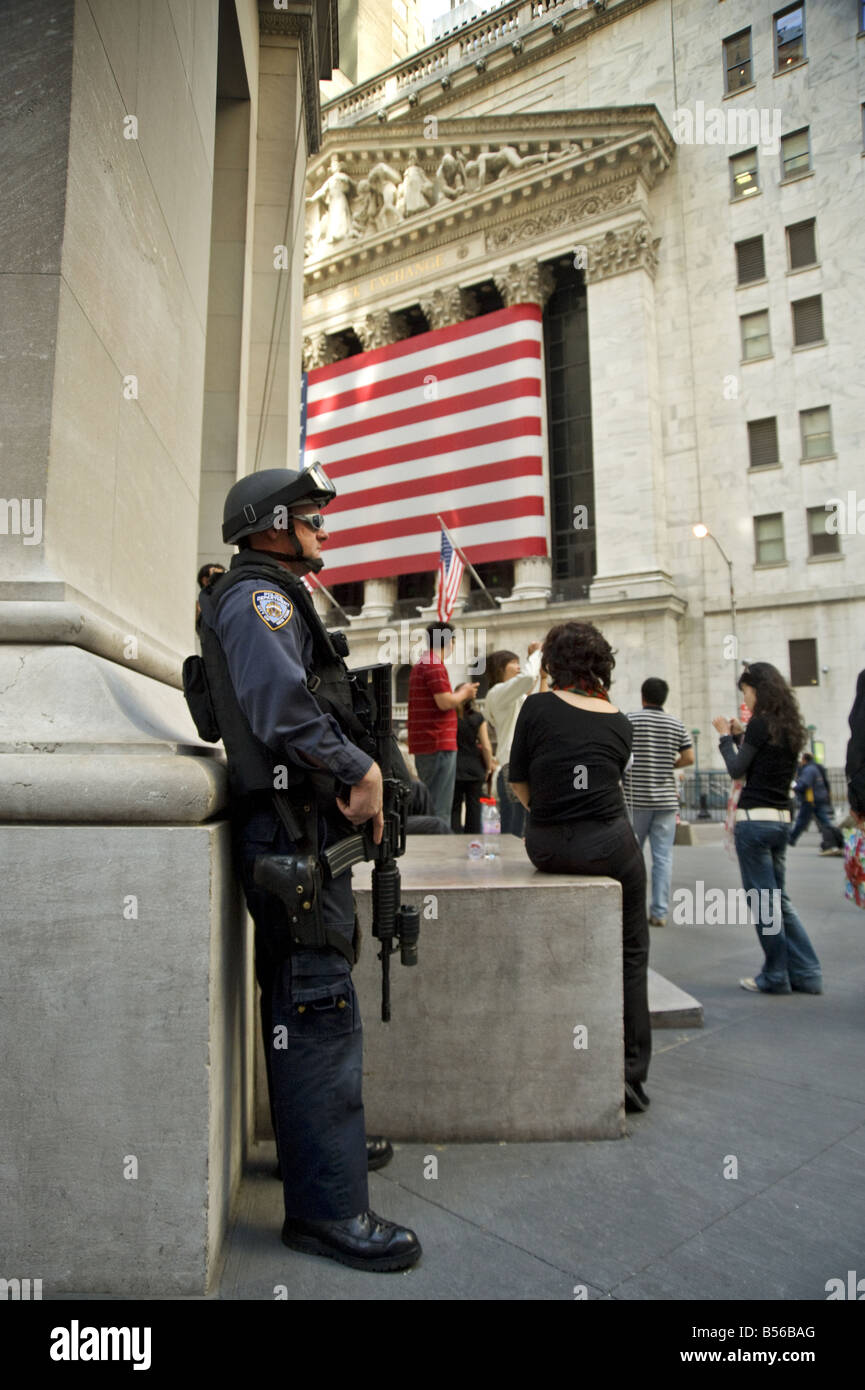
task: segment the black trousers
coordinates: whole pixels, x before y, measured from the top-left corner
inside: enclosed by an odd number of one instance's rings
[[[608,876],[622,885],[623,909],[623,970],[625,1079],[631,1083],[644,1081],[647,1077],[651,1051],[651,1030],[647,991],[649,932],[646,914],[646,875],[643,857],[631,824],[626,817],[609,822],[577,821],[553,825],[535,825],[529,815],[526,837],[527,853],[534,866],[542,872]]]
[[[285,953],[285,910],[279,899],[255,886],[252,875],[256,855],[292,853],[293,847],[275,811],[266,805],[235,818],[236,851],[248,908],[255,924],[255,958],[270,1105],[283,1179],[286,1216],[340,1221],[368,1209],[366,1137],[362,1097],[362,1032],[359,1008],[347,960],[336,949],[297,949],[291,956]],[[350,870],[325,887],[322,905],[325,923],[351,940],[354,928]],[[323,846],[329,829],[321,822]]]
[[[451,822],[452,832],[457,833],[479,834],[481,830],[481,815],[480,800],[484,785],[483,780],[469,781],[457,779],[455,783]],[[461,818],[463,799],[465,803],[465,826],[461,827]]]

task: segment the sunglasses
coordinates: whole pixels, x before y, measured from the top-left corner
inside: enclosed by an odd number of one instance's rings
[[[291,514],[293,520],[300,520],[307,524],[315,531],[320,531],[325,527],[326,519],[322,513],[314,513],[310,514]]]

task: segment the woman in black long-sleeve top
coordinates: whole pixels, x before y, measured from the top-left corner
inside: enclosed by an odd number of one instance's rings
[[[526,849],[532,864],[543,872],[610,876],[622,884],[625,1063],[625,1104],[628,1111],[645,1111],[650,1101],[643,1088],[651,1053],[651,1032],[647,993],[649,934],[646,912],[646,877],[644,861],[626,811],[620,779],[631,755],[632,724],[610,701],[607,693],[615,661],[612,650],[600,632],[589,622],[567,622],[550,629],[543,646],[542,669],[551,677],[551,690],[527,697],[518,717],[510,753],[509,778],[516,794],[527,808]]]
[[[755,661],[744,670],[738,683],[752,716],[744,732],[722,716],[712,721],[721,736],[719,748],[731,777],[745,779],[736,814],[735,845],[745,891],[755,890],[756,930],[766,958],[759,975],[740,980],[741,987],[755,993],[822,993],[822,967],[808,936],[787,895],[785,886],[786,856],[790,826],[790,787],[807,734],[795,696],[779,671],[769,663]]]

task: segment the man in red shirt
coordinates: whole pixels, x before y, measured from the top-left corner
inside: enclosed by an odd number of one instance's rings
[[[434,814],[450,823],[456,773],[457,745],[457,706],[477,695],[478,683],[463,686],[458,694],[454,694],[444,663],[451,649],[453,629],[450,624],[431,624],[427,629],[428,649],[411,670],[409,686],[408,715],[409,752],[414,756],[419,779],[429,788],[434,805]]]

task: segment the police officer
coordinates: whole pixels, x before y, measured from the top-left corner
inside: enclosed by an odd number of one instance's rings
[[[256,972],[261,991],[261,1018],[271,1106],[285,1196],[284,1243],[293,1248],[330,1257],[356,1268],[390,1271],[414,1265],[422,1250],[414,1232],[385,1221],[369,1210],[367,1170],[387,1161],[393,1153],[386,1140],[366,1139],[362,1099],[362,1031],[352,974],[355,927],[350,869],[325,884],[320,896],[319,945],[291,938],[284,902],[254,882],[255,860],[262,855],[316,854],[371,820],[376,844],[382,837],[382,779],[378,764],[344,730],[352,725],[345,663],[317,614],[299,575],[322,569],[321,547],[327,536],[321,509],[335,497],[335,488],[317,464],[301,473],[286,469],[265,470],[243,478],[230,489],[224,506],[223,541],[240,546],[227,573],[201,594],[201,645],[212,709],[227,752],[237,853],[248,908],[255,924]]]

